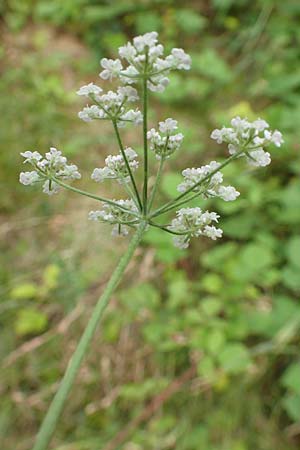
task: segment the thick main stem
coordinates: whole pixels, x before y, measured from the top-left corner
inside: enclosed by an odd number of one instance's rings
[[[59,418],[62,412],[67,399],[77,375],[81,364],[86,354],[97,327],[112,294],[119,282],[141,239],[147,223],[142,222],[132,239],[125,254],[121,258],[106,287],[103,293],[99,299],[92,313],[92,315],[86,327],[75,351],[72,356],[57,392],[48,410],[37,436],[35,444],[32,450],[46,450],[54,432]]]

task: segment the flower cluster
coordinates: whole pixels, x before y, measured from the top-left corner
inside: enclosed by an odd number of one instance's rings
[[[250,122],[246,119],[241,119],[240,117],[236,117],[231,120],[231,127],[229,128],[215,129],[211,134],[211,138],[220,144],[224,142],[228,144],[229,153],[233,155],[239,153],[246,156],[248,163],[254,166],[265,166],[271,163],[271,154],[263,149],[272,143],[279,147],[282,145],[283,141],[282,134],[278,130],[272,131],[269,130],[269,125],[264,119],[258,119],[253,122]]]
[[[172,220],[171,224],[168,227],[169,230],[178,235],[173,238],[174,246],[184,249],[188,247],[192,237],[206,236],[214,240],[222,236],[222,230],[210,224],[213,222],[218,222],[219,215],[214,212],[203,212],[199,207],[192,208],[183,208],[176,212],[176,218]]]
[[[166,159],[170,157],[180,146],[182,142],[184,137],[182,133],[176,133],[177,127],[177,121],[169,118],[164,121],[159,123],[159,132],[153,128],[147,132],[147,138],[150,143],[150,148],[155,154],[157,159]]]
[[[30,150],[20,154],[25,158],[24,163],[28,163],[32,165],[34,169],[33,171],[25,172],[21,172],[19,180],[23,185],[32,185],[43,181],[43,192],[49,195],[56,194],[61,186],[52,179],[61,180],[69,180],[80,179],[81,175],[78,170],[77,166],[73,164],[67,164],[67,157],[62,156],[62,152],[51,146],[49,153],[48,151],[45,155],[45,159],[38,151],[31,152]]]
[[[199,168],[188,168],[182,171],[184,181],[178,185],[177,190],[182,193],[192,188],[192,192],[198,192],[206,198],[209,197],[219,197],[226,201],[234,201],[241,194],[232,186],[222,186],[223,178],[223,174],[218,169],[220,164],[215,161],[210,162],[210,163]]]
[[[164,49],[162,45],[158,43],[158,32],[149,32],[145,34],[134,38],[132,43],[130,42],[119,48],[119,56],[127,62],[125,69],[120,59],[111,59],[103,58],[101,61],[102,71],[99,76],[105,80],[111,80],[117,76],[125,84],[130,84],[137,83],[143,77],[147,76],[147,86],[151,91],[158,92],[162,92],[168,84],[169,80],[167,76],[171,70],[179,69],[180,70],[189,70],[191,66],[191,57],[185,53],[183,49],[173,48],[169,56],[163,57]]]
[[[130,177],[128,171],[123,155],[120,153],[117,155],[108,155],[105,161],[105,166],[102,168],[95,168],[91,176],[92,179],[97,182],[101,182],[107,179],[117,179],[121,183],[127,183],[130,181]],[[137,153],[133,149],[128,147],[124,151],[129,166],[132,171],[135,171],[138,167],[139,163],[137,159]]]
[[[121,199],[122,200],[114,200],[115,205],[103,204],[103,210],[90,211],[89,216],[89,220],[98,221],[108,223],[114,225],[112,232],[112,236],[126,236],[129,231],[129,227],[135,227],[139,223],[139,219],[135,214],[139,212],[133,200],[129,199],[125,200]],[[119,205],[120,207],[116,206]]]
[[[133,87],[127,86],[119,87],[116,92],[110,91],[101,95],[102,89],[94,84],[90,83],[82,87],[77,91],[77,95],[89,97],[94,103],[92,106],[86,106],[83,110],[78,113],[79,118],[86,122],[90,122],[94,119],[111,120],[115,120],[119,128],[126,125],[126,123],[130,122],[136,125],[140,124],[142,121],[142,113],[137,109],[131,109],[129,104],[138,100],[138,93]]]

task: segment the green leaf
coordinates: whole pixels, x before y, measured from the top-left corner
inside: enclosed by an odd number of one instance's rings
[[[58,284],[58,278],[60,273],[60,269],[58,265],[54,264],[49,264],[45,269],[43,275],[43,279],[44,287],[48,290],[50,290],[56,288]]]
[[[31,299],[37,297],[38,293],[38,287],[35,283],[27,282],[29,283],[24,283],[19,285],[12,289],[10,294],[12,298],[18,300],[22,300]]]
[[[38,334],[42,332],[46,329],[48,323],[48,319],[46,314],[36,309],[32,308],[27,308],[19,311],[14,325],[15,331],[18,336],[23,336],[29,334]]]
[[[204,29],[207,23],[207,19],[199,14],[190,9],[180,9],[176,11],[176,18],[177,26],[183,31],[187,34],[193,34],[198,32]]]
[[[300,291],[300,282],[299,269],[292,266],[285,266],[282,271],[282,280],[283,284],[292,290],[297,292]]]
[[[221,330],[217,329],[213,329],[207,336],[206,341],[206,347],[209,352],[215,354],[221,351],[221,350],[224,346],[225,342],[226,339],[224,334]]]
[[[193,69],[200,74],[216,82],[222,83],[228,83],[232,78],[232,72],[230,68],[227,64],[217,52],[211,48],[207,48],[199,54],[192,54],[193,62]]]
[[[272,265],[274,261],[274,255],[272,251],[269,247],[265,247],[260,244],[252,243],[243,248],[240,253],[239,257],[233,267],[232,274],[233,278],[240,281],[256,281],[263,278],[265,270]]]
[[[283,398],[282,402],[283,406],[290,418],[296,422],[300,421],[300,395],[296,394],[288,394]]]
[[[204,290],[208,292],[213,294],[218,293],[223,289],[223,283],[222,279],[218,274],[214,273],[207,273],[209,274],[204,275],[202,279],[201,284]]]
[[[216,373],[216,366],[212,357],[208,356],[203,356],[205,357],[202,357],[197,366],[197,371],[199,375],[208,379],[213,379]]]
[[[251,362],[250,356],[248,351],[246,347],[241,344],[238,343],[234,344],[230,344],[225,347],[218,356],[219,363],[225,372],[234,374],[239,373],[247,369]]]
[[[287,388],[293,391],[298,394],[300,394],[300,363],[298,362],[290,365],[286,370],[281,378],[281,383]]]
[[[206,315],[213,316],[218,314],[222,309],[222,300],[216,297],[206,297],[208,298],[204,298],[201,302],[201,308]]]
[[[300,269],[300,235],[295,235],[297,236],[292,236],[289,240],[286,247],[286,251],[287,257],[290,263],[296,267],[298,269]]]

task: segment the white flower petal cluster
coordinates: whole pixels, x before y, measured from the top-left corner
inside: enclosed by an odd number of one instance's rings
[[[145,74],[147,77],[147,85],[149,89],[155,92],[162,92],[169,83],[167,76],[171,70],[189,70],[191,66],[191,59],[189,55],[185,53],[183,49],[176,48],[172,49],[171,54],[163,58],[164,49],[162,45],[158,43],[158,32],[149,32],[145,34],[135,37],[132,43],[130,42],[119,48],[119,57],[126,60],[127,66],[124,68],[120,58],[115,60],[104,58],[100,62],[103,69],[100,74],[101,79],[110,80],[117,77],[125,84],[132,84],[137,83]]]
[[[77,92],[78,95],[85,95],[95,102],[93,105],[84,107],[83,110],[78,113],[78,117],[84,121],[89,122],[95,119],[110,120],[116,120],[118,127],[122,127],[126,125],[126,123],[130,122],[136,125],[140,124],[143,120],[142,113],[137,109],[131,109],[129,104],[138,100],[138,94],[136,89],[130,86],[123,86],[118,88],[116,92],[112,91],[99,95],[102,91],[102,89],[92,83],[88,84],[90,85],[82,86]]]
[[[214,222],[218,222],[219,215],[214,212],[203,211],[198,206],[193,208],[183,208],[176,212],[176,218],[174,218],[168,228],[171,231],[179,234],[173,237],[173,242],[176,247],[183,249],[187,248],[189,246],[190,240],[193,237],[206,236],[214,240],[218,238],[222,237],[222,230],[211,224]]]
[[[112,236],[124,236],[128,235],[129,227],[135,227],[139,221],[135,214],[138,213],[138,209],[133,200],[130,199],[122,200],[113,200],[114,202],[127,210],[122,209],[117,206],[104,203],[102,210],[90,211],[88,216],[89,220],[98,221],[108,223],[114,225],[112,232]]]
[[[159,122],[159,131],[157,131],[153,128],[147,132],[147,138],[150,143],[150,148],[155,154],[157,159],[159,160],[162,158],[166,159],[170,157],[180,147],[184,137],[182,133],[174,133],[177,129],[177,121],[173,119],[169,118],[163,122]]]
[[[231,120],[231,127],[228,128],[216,129],[211,133],[211,138],[220,144],[224,142],[228,144],[229,153],[232,155],[243,150],[245,151],[241,154],[246,156],[248,163],[254,166],[265,166],[271,163],[271,154],[263,149],[273,143],[279,148],[283,143],[282,133],[277,130],[273,131],[269,131],[269,124],[264,120],[259,118],[253,122],[250,122],[246,119],[241,119],[240,117],[236,117]]]
[[[182,171],[184,181],[178,185],[177,190],[182,193],[195,186],[192,192],[200,192],[205,198],[212,197],[218,197],[226,201],[234,201],[241,194],[232,186],[222,186],[223,178],[223,174],[218,169],[220,164],[215,161],[211,161],[210,163],[199,168],[188,168]],[[202,184],[195,185],[200,182]]]
[[[97,182],[102,182],[106,179],[117,179],[121,183],[130,183],[130,178],[127,167],[124,160],[122,153],[121,152],[117,155],[108,155],[105,160],[105,166],[102,168],[95,168],[91,176],[92,179]],[[138,168],[139,164],[138,160],[136,159],[138,155],[132,148],[128,147],[124,151],[129,165],[132,171],[134,171]]]
[[[49,195],[53,195],[59,191],[59,185],[53,181],[53,177],[62,180],[71,180],[80,179],[81,175],[78,170],[77,166],[73,164],[67,164],[67,158],[63,156],[61,152],[52,146],[49,151],[45,155],[45,159],[38,151],[27,151],[20,154],[25,158],[24,163],[28,163],[32,165],[35,170],[27,172],[20,172],[19,182],[25,185],[32,185],[43,181],[43,192]]]

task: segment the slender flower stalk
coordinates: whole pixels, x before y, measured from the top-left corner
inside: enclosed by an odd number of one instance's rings
[[[43,193],[54,196],[63,188],[101,202],[103,208],[90,211],[88,215],[89,220],[112,225],[112,236],[125,237],[134,229],[135,234],[110,279],[94,310],[67,368],[64,376],[39,431],[33,450],[46,450],[50,441],[82,362],[88,351],[91,341],[111,296],[142,237],[150,226],[173,235],[173,243],[177,248],[186,249],[193,238],[204,237],[214,240],[221,238],[223,231],[217,227],[220,217],[216,212],[202,209],[206,199],[218,197],[227,202],[236,200],[240,194],[233,186],[224,185],[222,169],[238,158],[244,158],[250,166],[264,167],[271,163],[271,154],[265,150],[272,144],[279,148],[284,141],[279,130],[271,131],[267,122],[260,118],[253,122],[237,117],[231,119],[231,126],[214,130],[210,137],[219,144],[227,144],[230,156],[222,163],[214,161],[199,167],[186,168],[182,171],[183,181],[176,187],[180,195],[152,211],[152,207],[157,195],[165,161],[181,151],[184,135],[177,131],[178,123],[172,117],[158,123],[158,127],[148,130],[148,91],[163,92],[169,83],[168,74],[174,70],[190,70],[192,58],[179,48],[174,48],[169,55],[164,56],[164,48],[158,41],[158,33],[151,32],[135,38],[119,49],[120,59],[102,59],[100,78],[111,81],[117,77],[121,84],[116,91],[103,92],[103,88],[93,83],[82,86],[76,93],[92,102],[78,113],[79,118],[87,123],[96,120],[111,121],[115,132],[119,153],[105,157],[105,167],[93,169],[91,178],[98,183],[108,180],[124,188],[130,198],[124,199],[108,199],[69,185],[65,181],[75,181],[81,179],[81,174],[75,164],[70,164],[60,151],[53,147],[44,156],[36,151],[26,151],[21,154],[33,170],[20,173],[20,182],[25,185],[42,186]],[[139,187],[138,171],[140,164],[137,151],[123,145],[119,129],[126,126],[143,124],[143,186]],[[149,160],[149,150],[154,153],[159,165],[152,192],[148,198]],[[176,213],[169,224],[160,225],[152,219],[175,209]],[[132,85],[141,86],[141,111],[130,104],[139,101],[139,91]],[[197,198],[201,206],[189,207],[189,203]]]
[[[117,121],[113,120],[113,125],[117,139],[119,147],[123,157],[129,174],[132,184],[134,190],[135,198],[138,204],[140,209],[142,209],[142,205],[139,193],[136,184],[135,179],[133,175],[125,152],[117,125]]]
[[[152,190],[151,195],[149,201],[149,211],[151,211],[151,208],[156,195],[157,190],[159,186],[162,174],[163,167],[165,160],[165,159],[163,156],[160,160],[158,169],[156,177]]]
[[[126,212],[130,211],[125,207],[119,205],[115,202],[105,198],[103,198],[93,194],[74,187],[65,183],[60,180],[53,178],[53,182],[58,184],[66,189],[78,194],[97,200],[103,203],[105,203],[119,208],[125,212]],[[130,213],[137,216],[138,218],[138,214],[134,214],[131,210]]]
[[[144,156],[144,174],[143,197],[143,211],[145,216],[147,215],[147,211],[148,205],[147,206],[148,196],[148,149],[147,132],[148,128],[147,123],[148,101],[147,77],[146,72],[147,74],[148,62],[148,52],[146,49],[145,62],[145,72],[142,80],[143,90],[143,134]]]

